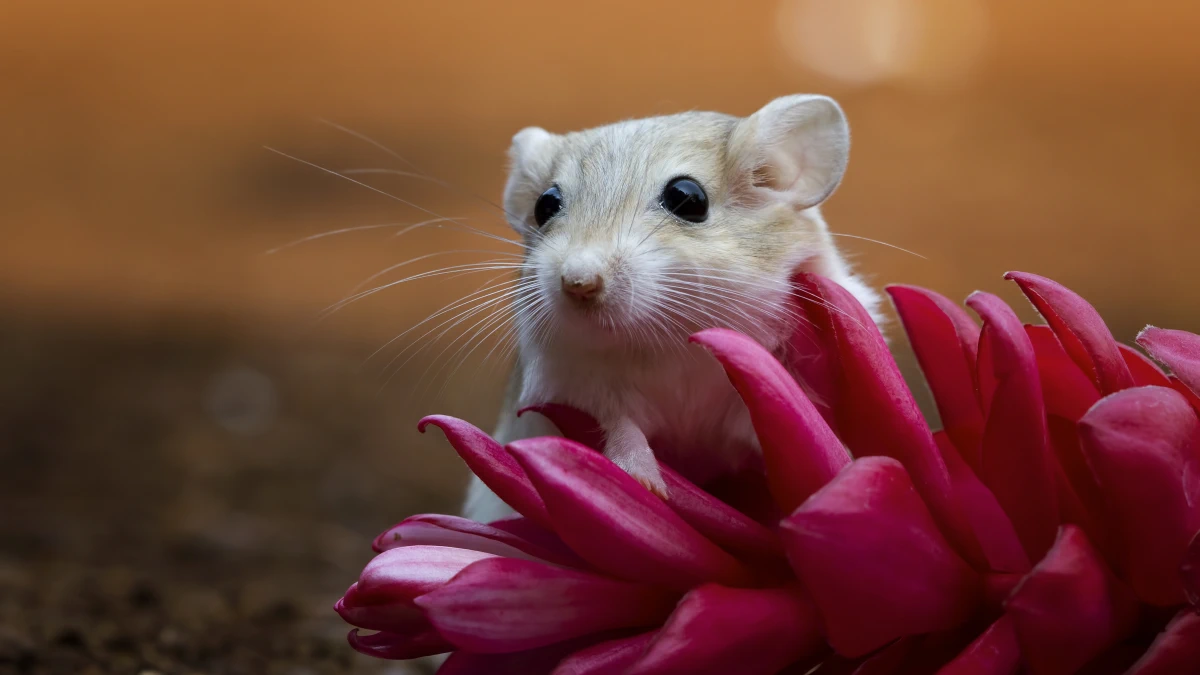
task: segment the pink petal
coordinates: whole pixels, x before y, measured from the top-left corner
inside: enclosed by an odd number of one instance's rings
[[[661,500],[653,495],[605,457],[577,443],[563,438],[547,437],[517,441],[509,445],[509,450],[523,466],[546,503],[555,531],[580,556],[598,569],[621,578],[658,584],[683,591],[704,582],[716,582],[734,586],[745,585],[750,581],[750,573],[730,555],[705,538],[685,522]]]
[[[553,531],[545,528],[522,516],[506,517],[492,522],[488,526],[517,537],[532,544],[542,550],[552,552],[556,559],[582,561]]]
[[[1136,386],[1170,386],[1166,374],[1152,361],[1137,350],[1124,344],[1117,344],[1122,356],[1130,370]]]
[[[357,651],[377,658],[399,660],[419,658],[451,651],[455,648],[432,629],[402,634],[383,632],[362,636],[357,628],[348,633],[348,642]]]
[[[557,665],[574,652],[590,647],[596,640],[592,635],[588,637],[555,644],[540,648],[511,653],[495,654],[486,654],[455,651],[437,671],[437,675],[550,675]]]
[[[975,367],[980,329],[962,309],[943,296],[917,287],[893,285],[886,288],[893,301],[926,380],[933,394],[945,430],[962,456],[974,470],[979,471],[979,448],[985,420],[976,395]]]
[[[1107,516],[1115,534],[1121,559],[1119,565],[1134,591],[1146,602],[1165,607],[1183,602],[1183,589],[1177,571],[1189,541],[1200,524],[1200,504],[1190,504],[1183,477],[1200,473],[1191,447],[1200,430],[1200,422],[1184,397],[1170,388],[1150,386],[1125,390],[1104,398],[1080,421],[1080,434],[1084,451],[1108,505]]]
[[[773,675],[789,664],[816,654],[824,645],[815,608],[799,589],[733,589],[711,584],[692,590],[681,602],[643,656],[625,675],[668,675],[676,673],[723,675]]]
[[[630,667],[642,656],[653,639],[657,634],[656,630],[628,637],[610,640],[572,654],[558,664],[551,675],[625,675]]]
[[[950,538],[973,563],[983,566],[986,562],[967,518],[956,504],[947,468],[917,405],[890,353],[884,339],[866,311],[849,292],[828,279],[809,274],[798,274],[793,278],[800,306],[816,331],[834,341],[835,352],[826,356],[840,367],[836,398],[831,404],[836,415],[838,433],[854,456],[883,455],[894,457],[903,463],[922,498]]]
[[[973,642],[956,658],[938,671],[938,675],[1011,675],[1017,672],[1021,661],[1021,653],[1011,621],[1007,616],[1002,616]]]
[[[980,577],[957,555],[942,536],[900,463],[890,458],[868,457],[859,459],[782,522],[782,536],[790,560],[821,613],[830,644],[843,655],[857,658],[899,637],[947,629],[965,620],[977,608],[981,595]]]
[[[505,450],[502,446],[485,433],[467,422],[448,416],[435,415],[422,418],[417,429],[422,432],[430,423],[441,429],[470,470],[502,500],[523,515],[548,528],[549,521],[544,504],[518,464]]]
[[[1157,637],[1145,655],[1128,671],[1127,675],[1181,675],[1187,673],[1200,673],[1200,615],[1191,610],[1186,609],[1180,611]]]
[[[1058,336],[1069,355],[1092,380],[1101,392],[1107,394],[1133,386],[1132,376],[1111,333],[1094,307],[1072,291],[1052,280],[1036,275],[1018,272],[1010,272],[1004,277],[1015,281]]]
[[[765,527],[701,489],[664,464],[659,464],[670,496],[666,502],[681,518],[703,535],[727,550],[747,552],[761,556],[777,556],[782,553],[777,537]],[[593,417],[572,407],[558,404],[547,404],[527,408],[545,416],[560,429],[565,437],[598,451],[604,451],[603,435]]]
[[[1169,382],[1169,386],[1185,396],[1196,412],[1200,415],[1200,396],[1187,387],[1185,384],[1173,375],[1168,378]]]
[[[777,359],[751,338],[730,330],[717,328],[701,331],[689,339],[709,349],[726,370],[730,380],[746,404],[761,445],[771,492],[781,510],[788,513],[850,463],[850,456],[792,376]]]
[[[725,549],[761,557],[782,557],[782,549],[778,537],[764,526],[714,497],[662,463],[660,468],[669,493],[667,504],[686,522],[707,538]]]
[[[982,443],[982,478],[1010,517],[1031,559],[1039,559],[1055,540],[1058,522],[1058,508],[1055,497],[1054,472],[1036,358],[1033,347],[1018,317],[999,297],[977,291],[966,302],[984,321],[983,331],[991,342],[990,365],[996,384],[990,407],[986,412],[987,423]],[[986,368],[989,364],[981,360],[979,368]]]
[[[582,566],[582,561],[568,551],[565,555],[560,549],[545,548],[501,529],[456,516],[436,514],[423,514],[410,517],[379,535],[372,544],[375,551],[381,551],[405,546],[424,545],[441,546],[475,550],[499,556],[546,561],[569,566]]]
[[[995,572],[1024,573],[1031,568],[1030,560],[1021,544],[1011,520],[1001,507],[993,493],[987,489],[958,453],[957,449],[951,442],[945,432],[936,432],[934,436],[949,471],[956,500],[967,517],[977,537],[990,570]]]
[[[493,558],[466,568],[450,582],[415,601],[441,635],[461,649],[479,653],[504,653],[531,649],[607,630],[656,625],[670,614],[678,596],[652,587],[617,581],[584,572],[526,560]]]
[[[437,546],[411,546],[384,551],[369,562],[361,574],[359,582],[353,585],[334,607],[347,623],[364,628],[400,633],[406,633],[428,625],[423,615],[413,604],[413,599],[443,585],[471,563],[493,557],[490,553]]]
[[[1194,393],[1200,396],[1200,336],[1184,331],[1148,327],[1139,334],[1136,341],[1157,360],[1170,368],[1174,374]]]
[[[1187,599],[1196,609],[1200,611],[1200,531],[1198,531],[1191,541],[1187,550],[1180,568],[1180,574]]]
[[[1050,327],[1026,325],[1025,329],[1035,351],[1047,414],[1059,416],[1073,422],[1078,420],[1100,397],[1099,391],[1089,378],[1068,355]]]
[[[1013,622],[1025,661],[1034,675],[1072,673],[1127,635],[1132,628],[1137,615],[1137,599],[1113,575],[1080,529],[1069,525],[1063,527],[1054,546],[1010,596],[1006,609]]]
[[[535,412],[547,418],[562,432],[563,436],[598,451],[603,452],[605,445],[605,434],[602,428],[593,416],[574,407],[555,403],[543,403],[529,406],[518,411],[518,416],[522,416],[527,412]]]

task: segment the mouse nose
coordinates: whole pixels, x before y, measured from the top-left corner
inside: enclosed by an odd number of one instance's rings
[[[604,287],[604,281],[602,276],[595,274],[577,276],[564,274],[561,278],[563,292],[570,298],[578,302],[589,302],[594,300],[602,291]]]

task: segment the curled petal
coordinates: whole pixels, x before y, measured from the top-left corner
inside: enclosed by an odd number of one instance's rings
[[[604,430],[592,415],[571,406],[554,403],[543,403],[526,407],[518,411],[517,415],[521,416],[528,412],[535,412],[545,417],[560,430],[564,437],[568,438],[600,452],[604,452],[606,440]]]
[[[493,556],[485,552],[436,546],[413,546],[389,550],[378,555],[364,568],[359,581],[351,587],[335,606],[335,610],[349,623],[367,629],[401,633],[415,630],[428,625],[423,615],[413,603],[413,599],[443,585],[470,564]]]
[[[1137,350],[1124,344],[1117,344],[1130,371],[1136,386],[1170,386],[1168,377],[1152,361]]]
[[[1024,658],[1034,675],[1072,673],[1127,635],[1133,627],[1137,614],[1137,601],[1133,594],[1116,579],[1081,530],[1073,526],[1063,526],[1056,542],[1044,558],[1012,593],[1006,607],[1007,614],[1011,617]]]
[[[1183,382],[1194,394],[1200,395],[1200,336],[1184,331],[1157,328],[1151,326],[1142,331],[1137,338],[1137,342],[1151,354],[1155,359],[1169,367],[1177,378]]]
[[[982,567],[986,562],[967,517],[956,504],[947,468],[928,427],[881,334],[866,311],[848,291],[829,280],[815,275],[799,274],[793,278],[799,305],[816,330],[832,341],[832,351],[824,357],[835,363],[838,370],[836,396],[832,403],[838,433],[854,456],[887,455],[901,461],[931,513],[957,547],[973,563]]]
[[[1081,444],[1108,506],[1107,515],[1116,536],[1119,565],[1134,591],[1146,602],[1163,606],[1175,605],[1183,601],[1182,581],[1176,571],[1191,538],[1199,525],[1200,504],[1191,503],[1184,483],[1186,476],[1200,473],[1191,448],[1200,431],[1200,422],[1184,397],[1170,388],[1151,386],[1125,390],[1102,399],[1080,422]]]
[[[513,442],[508,448],[525,469],[545,501],[556,532],[582,558],[599,569],[620,578],[653,583],[681,590],[709,581],[733,585],[746,585],[750,580],[749,572],[731,556],[696,531],[665,504],[605,457],[579,444],[563,438],[546,437]]]
[[[1126,675],[1174,675],[1200,672],[1200,613],[1186,609],[1180,611],[1157,637],[1145,655],[1128,671]]]
[[[762,448],[770,489],[781,510],[788,513],[851,462],[848,453],[793,377],[776,358],[751,338],[727,329],[714,328],[692,335],[689,340],[708,348],[725,369],[730,380],[746,404]]]
[[[630,667],[640,658],[656,635],[656,630],[628,637],[610,640],[572,654],[558,664],[552,675],[625,675]]]
[[[518,512],[541,525],[550,527],[544,504],[518,464],[505,450],[502,446],[481,430],[460,419],[441,415],[424,417],[418,424],[418,430],[423,432],[427,425],[431,424],[441,429],[451,444],[473,473],[502,500]]]
[[[859,459],[782,522],[782,534],[789,559],[820,611],[830,644],[843,656],[859,657],[899,637],[947,629],[958,625],[976,609],[981,597],[981,581],[974,571],[959,557],[942,536],[900,462],[889,458],[868,457]]]
[[[1200,611],[1200,531],[1198,531],[1191,541],[1187,550],[1180,568],[1180,574],[1187,599],[1196,609]]]
[[[461,649],[478,653],[506,653],[536,648],[602,631],[655,625],[669,615],[678,596],[652,587],[613,580],[584,572],[526,560],[492,558],[466,568],[450,582],[415,601],[441,635]]]
[[[454,647],[444,639],[433,629],[403,633],[381,632],[369,635],[362,635],[357,628],[348,633],[348,642],[356,651],[377,658],[399,660],[413,659],[452,651]]]
[[[1065,351],[1054,332],[1048,326],[1026,326],[1026,331],[1036,354],[1040,380],[1047,414],[1064,418],[1073,422],[1078,420],[1100,397],[1099,391],[1089,378]]]
[[[945,431],[973,470],[979,471],[979,448],[985,420],[976,395],[975,367],[980,329],[962,309],[942,295],[917,287],[893,285],[886,288],[893,301],[925,378],[934,397]]]
[[[1017,672],[1021,662],[1021,655],[1015,632],[1009,617],[1003,615],[985,631],[951,662],[939,670],[937,675],[1011,675]]]
[[[377,552],[405,546],[430,545],[475,550],[499,556],[546,561],[569,566],[580,566],[582,561],[568,552],[564,553],[561,547],[547,548],[496,527],[456,516],[436,514],[423,514],[410,517],[379,535],[372,545]]]
[[[990,363],[980,360],[980,369],[990,367],[996,386],[992,396],[982,443],[981,477],[1010,517],[1031,559],[1039,559],[1055,540],[1058,522],[1058,508],[1055,497],[1053,457],[1051,453],[1036,358],[1032,344],[1016,314],[999,297],[978,291],[966,301],[984,320],[983,332],[991,342]]]
[[[736,672],[740,675],[774,675],[787,665],[818,653],[824,645],[815,608],[798,588],[756,589],[733,589],[711,584],[692,590],[680,603],[640,660],[628,671],[626,675],[668,675],[676,673],[723,675]]]
[[[1004,277],[1015,281],[1057,335],[1069,355],[1090,378],[1101,393],[1107,394],[1133,386],[1134,381],[1114,338],[1095,308],[1074,292],[1047,278],[1028,273],[1010,272]]]
[[[668,505],[686,522],[707,538],[728,550],[746,552],[762,556],[778,556],[781,552],[778,540],[770,530],[698,487],[664,464],[659,465],[668,489]],[[547,404],[525,408],[543,414],[569,439],[601,452],[604,450],[604,438],[598,424],[591,415],[569,406],[557,404]]]
[[[589,647],[597,641],[592,635],[588,637],[559,643],[540,648],[511,653],[495,654],[474,653],[460,650],[453,653],[437,671],[437,675],[550,675],[557,665],[574,652]]]

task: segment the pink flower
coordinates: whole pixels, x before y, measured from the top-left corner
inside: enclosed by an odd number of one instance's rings
[[[967,300],[983,327],[941,295],[908,286],[889,289],[936,401],[944,429],[931,433],[875,325],[848,292],[822,277],[797,276],[793,308],[809,319],[778,360],[744,335],[716,328],[691,337],[719,360],[748,407],[763,450],[763,469],[701,489],[664,466],[671,498],[658,500],[599,453],[604,443],[586,414],[549,403],[534,409],[554,421],[566,438],[537,438],[502,446],[466,422],[436,415],[421,422],[439,426],[471,469],[524,517],[486,524],[440,515],[412,516],[378,537],[377,556],[335,607],[350,624],[377,632],[349,634],[355,649],[388,659],[454,651],[440,673],[602,674],[715,673],[900,673],[1200,673],[1200,615],[1187,603],[1200,604],[1200,336],[1149,328],[1138,342],[1175,373],[1169,377],[1139,353],[1116,343],[1092,307],[1070,291],[1040,276],[1011,274],[1049,324],[1025,327],[999,298],[979,292]]]

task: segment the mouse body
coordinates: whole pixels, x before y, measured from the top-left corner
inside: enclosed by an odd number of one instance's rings
[[[530,126],[514,135],[503,205],[510,224],[520,236],[526,250],[514,302],[517,355],[494,437],[501,443],[559,432],[539,414],[516,415],[523,407],[541,403],[567,404],[590,414],[603,427],[606,455],[653,493],[668,496],[658,465],[660,459],[698,483],[740,467],[760,449],[747,410],[716,360],[686,340],[695,331],[720,326],[748,334],[769,350],[779,350],[801,320],[787,309],[791,275],[802,270],[826,276],[848,288],[878,321],[879,295],[854,274],[838,250],[818,208],[840,184],[848,160],[849,128],[840,106],[827,96],[797,95],[778,98],[746,118],[702,111],[633,120],[561,135]],[[512,515],[512,510],[474,478],[464,508],[466,516],[484,523]]]

